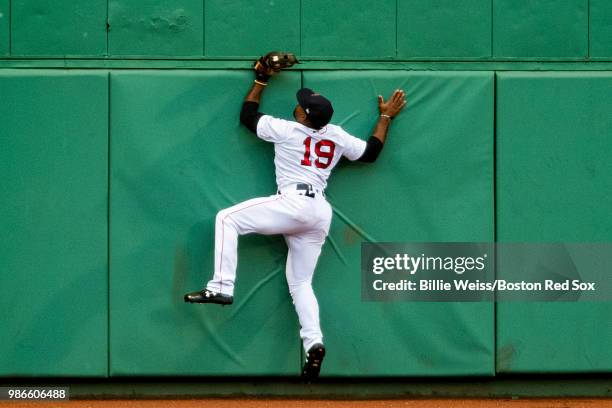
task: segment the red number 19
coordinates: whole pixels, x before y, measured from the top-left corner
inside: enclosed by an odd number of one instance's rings
[[[331,165],[335,149],[335,145],[332,141],[328,140],[321,140],[315,144],[315,151],[317,158],[314,163],[317,168],[325,169]],[[304,140],[305,150],[305,154],[303,159],[300,165],[309,166],[313,165],[310,159],[311,149],[311,145],[312,137],[308,137]],[[326,159],[323,163],[321,159]],[[324,147],[327,150],[323,150]]]

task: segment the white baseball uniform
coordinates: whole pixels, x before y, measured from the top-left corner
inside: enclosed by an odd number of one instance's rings
[[[251,233],[268,235],[283,234],[288,247],[288,254],[286,266],[286,278],[301,327],[300,333],[306,352],[313,344],[322,343],[318,304],[312,288],[312,280],[317,261],[331,224],[332,210],[323,193],[331,171],[343,155],[350,160],[359,160],[366,148],[366,142],[347,133],[339,126],[329,124],[321,130],[314,130],[296,122],[284,120],[265,115],[259,119],[257,126],[257,136],[264,140],[275,144],[275,159],[276,179],[279,194],[251,199],[221,211],[216,215],[215,234],[215,259],[214,276],[206,286],[207,290],[233,296],[237,264],[238,236]],[[313,194],[306,195],[304,186],[309,184]]]

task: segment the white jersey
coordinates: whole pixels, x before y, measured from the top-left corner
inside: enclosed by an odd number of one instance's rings
[[[293,183],[308,183],[319,189],[324,190],[332,170],[343,156],[352,161],[359,159],[364,153],[367,143],[343,130],[340,126],[329,124],[320,130],[314,130],[296,122],[275,118],[269,115],[264,115],[259,120],[257,126],[257,136],[264,140],[275,144],[275,161],[276,180],[279,190]]]

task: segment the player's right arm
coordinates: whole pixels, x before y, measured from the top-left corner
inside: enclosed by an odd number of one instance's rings
[[[283,141],[287,135],[287,130],[289,122],[265,114],[259,111],[259,105],[262,93],[266,85],[261,84],[257,79],[247,94],[244,100],[240,116],[241,123],[262,140],[275,143]]]
[[[246,96],[244,100],[240,115],[240,122],[257,135],[257,126],[259,121],[264,114],[258,111],[261,97],[264,90],[272,76],[278,72],[280,68],[275,71],[269,64],[268,57],[272,54],[277,54],[273,52],[274,53],[269,53],[255,61],[253,66],[255,75],[255,79],[253,84]],[[293,65],[296,61],[287,66]]]
[[[390,124],[392,119],[399,114],[406,104],[405,95],[403,90],[397,89],[386,102],[380,94],[378,97],[378,105],[380,114],[372,135],[367,142],[366,148],[363,155],[357,160],[370,163],[375,161],[382,150],[385,142]]]
[[[246,96],[243,103],[240,115],[240,122],[254,133],[257,133],[257,125],[260,119],[264,114],[259,111],[259,107],[261,96],[266,85],[256,79]]]

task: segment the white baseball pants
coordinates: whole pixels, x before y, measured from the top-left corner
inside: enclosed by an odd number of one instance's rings
[[[320,328],[318,304],[312,288],[312,280],[317,261],[329,230],[332,217],[331,206],[320,193],[313,198],[303,195],[292,186],[286,189],[281,190],[281,194],[251,199],[221,211],[216,215],[215,234],[215,265],[213,279],[205,286],[209,290],[233,296],[237,264],[238,236],[252,233],[267,235],[283,234],[288,247],[286,267],[286,278],[301,328],[300,335],[306,352],[313,344],[322,343],[322,333]]]

